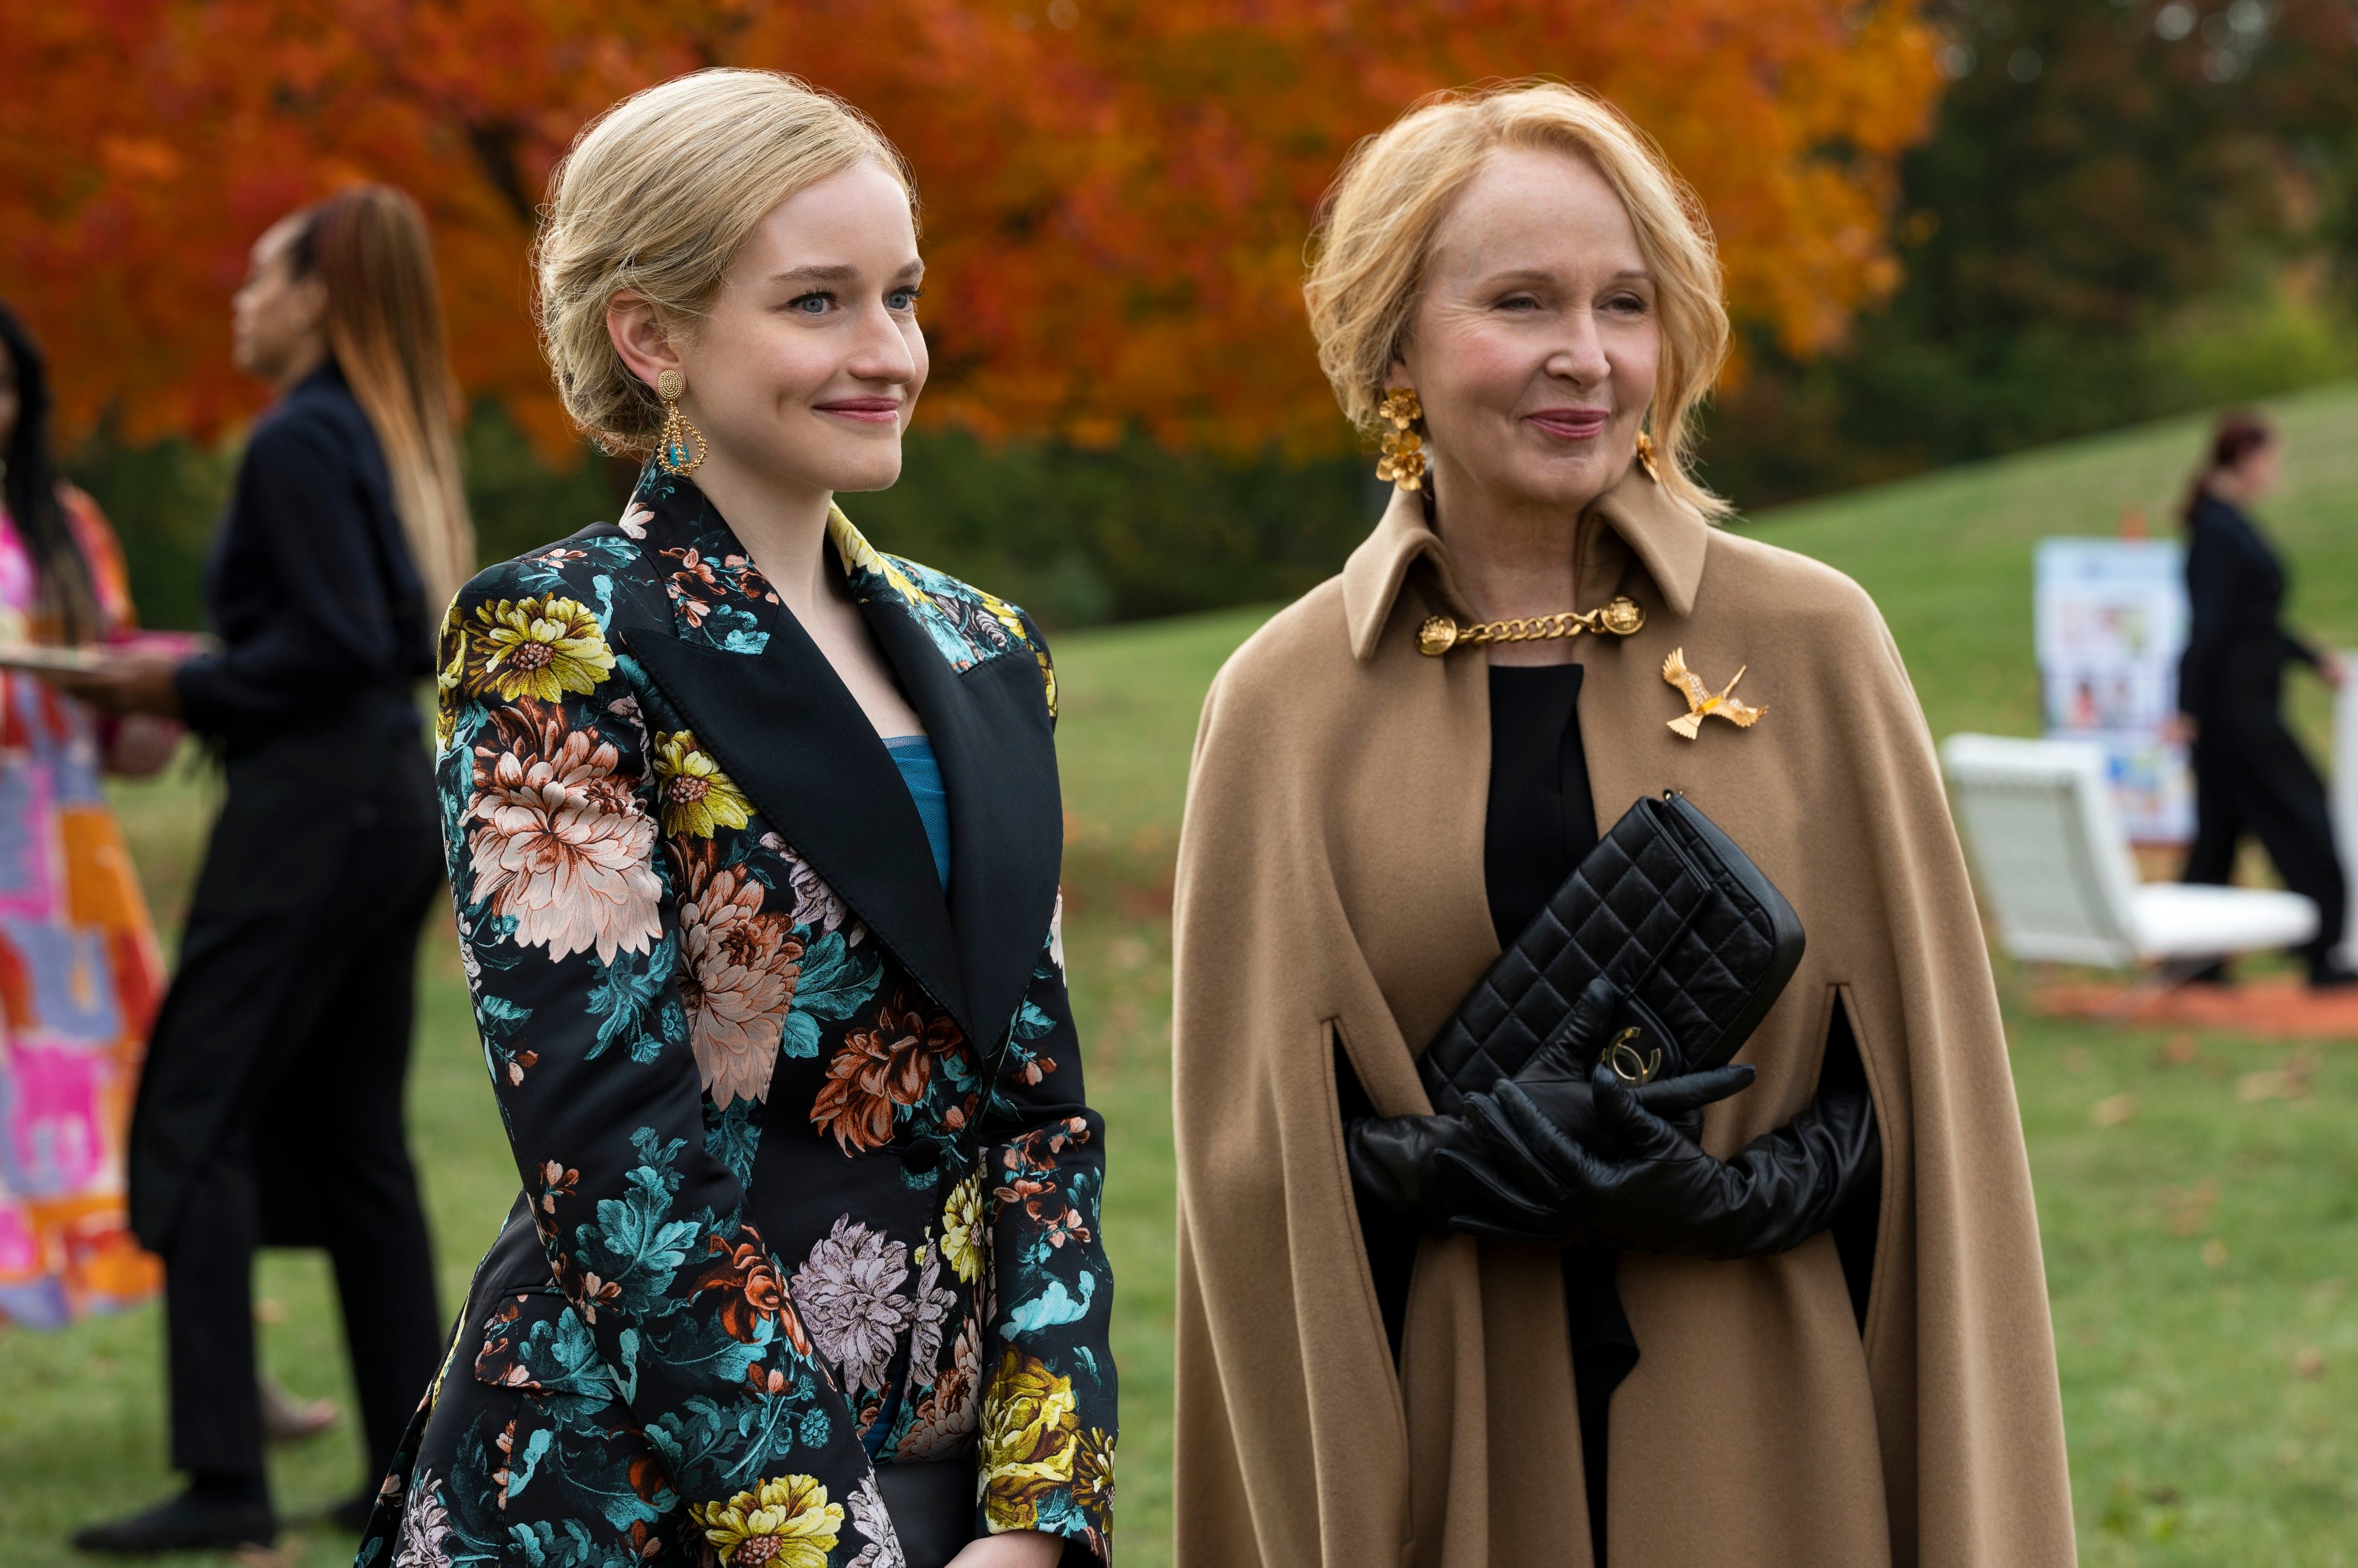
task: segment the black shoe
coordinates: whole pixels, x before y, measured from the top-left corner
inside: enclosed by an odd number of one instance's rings
[[[2345,966],[2337,959],[2312,967],[2309,983],[2311,990],[2334,990],[2358,986],[2358,971]]]
[[[228,1499],[193,1488],[135,1515],[83,1528],[71,1538],[74,1547],[84,1552],[141,1555],[183,1551],[230,1551],[247,1546],[267,1548],[276,1544],[278,1525],[268,1500]]]
[[[328,1508],[322,1515],[326,1521],[337,1529],[357,1535],[364,1530],[376,1500],[374,1494],[363,1492],[355,1494]]]

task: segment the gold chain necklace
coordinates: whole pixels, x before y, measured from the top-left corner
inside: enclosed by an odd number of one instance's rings
[[[1600,609],[1587,612],[1563,611],[1545,616],[1480,622],[1462,627],[1451,616],[1437,614],[1425,619],[1418,631],[1418,648],[1422,654],[1438,657],[1458,647],[1573,637],[1584,632],[1626,637],[1640,631],[1646,619],[1642,608],[1627,596],[1616,596]]]

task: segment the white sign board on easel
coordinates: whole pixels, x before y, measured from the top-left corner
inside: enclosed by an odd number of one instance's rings
[[[2194,813],[2190,771],[2185,748],[2163,737],[2176,708],[2177,664],[2188,633],[2183,549],[2171,540],[2060,537],[2039,541],[2035,554],[2035,622],[2047,737],[2093,742],[2104,750],[2118,809],[2133,840],[2148,843],[2183,843],[2192,838]]]

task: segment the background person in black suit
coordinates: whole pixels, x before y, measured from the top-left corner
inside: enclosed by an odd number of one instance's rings
[[[2273,428],[2253,413],[2234,412],[2220,417],[2206,466],[2196,477],[2186,508],[2191,628],[2180,669],[2179,704],[2191,738],[2198,827],[2182,877],[2187,883],[2227,883],[2244,835],[2256,835],[2288,887],[2317,902],[2321,918],[2318,936],[2304,949],[2313,986],[2341,985],[2358,979],[2337,957],[2344,928],[2346,884],[2333,838],[2324,783],[2286,724],[2281,712],[2282,674],[2290,661],[2308,665],[2338,689],[2345,677],[2341,659],[2288,633],[2279,620],[2288,584],[2283,563],[2244,509],[2275,487],[2281,448]],[[2224,968],[2215,966],[2198,979],[2221,979]]]
[[[173,1464],[190,1476],[180,1496],[76,1536],[82,1549],[134,1552],[271,1542],[277,1528],[264,1470],[251,1310],[252,1256],[262,1244],[325,1247],[335,1269],[367,1449],[363,1493],[334,1512],[355,1528],[438,1357],[442,1338],[428,1239],[402,1124],[418,935],[441,874],[438,823],[416,701],[416,682],[432,673],[432,624],[472,562],[450,418],[452,399],[427,228],[414,202],[388,188],[361,186],[279,222],[258,241],[235,309],[237,362],[278,388],[282,398],[255,426],[206,576],[206,600],[222,651],[189,660],[128,654],[58,684],[103,708],[182,715],[223,757],[227,785],[141,1082],[130,1145],[132,1226],[166,1263]]]

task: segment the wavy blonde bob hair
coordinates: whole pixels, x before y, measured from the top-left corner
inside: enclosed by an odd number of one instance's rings
[[[917,213],[914,178],[903,156],[872,123],[843,100],[783,72],[712,68],[687,74],[627,97],[584,128],[555,171],[534,257],[541,340],[565,407],[579,426],[610,453],[650,451],[664,417],[658,399],[622,360],[608,335],[607,314],[612,297],[627,290],[648,299],[666,322],[692,323],[704,315],[741,243],[773,206],[808,187],[866,160],[880,164],[909,190],[913,221]]]
[[[1407,341],[1434,235],[1460,192],[1495,148],[1547,148],[1590,160],[1620,196],[1656,283],[1662,343],[1650,419],[1663,488],[1712,517],[1725,514],[1730,506],[1692,479],[1693,410],[1712,385],[1727,353],[1729,333],[1717,255],[1702,205],[1650,137],[1616,108],[1592,93],[1555,81],[1526,81],[1481,91],[1437,92],[1354,148],[1322,204],[1303,288],[1320,361],[1345,414],[1363,431],[1373,432],[1389,371]]]

